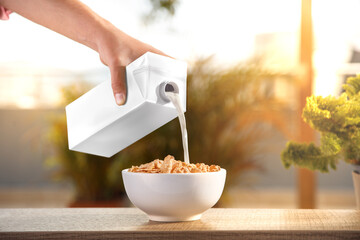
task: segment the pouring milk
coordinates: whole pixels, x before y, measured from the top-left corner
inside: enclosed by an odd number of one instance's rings
[[[190,163],[189,159],[188,142],[188,137],[186,125],[186,121],[183,109],[181,105],[181,101],[178,93],[175,92],[165,91],[165,95],[168,97],[175,107],[178,113],[178,116],[180,124],[182,136],[182,140],[184,153],[184,159],[185,163],[189,164]]]

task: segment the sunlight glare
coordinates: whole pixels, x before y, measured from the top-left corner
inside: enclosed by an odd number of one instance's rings
[[[340,91],[342,83],[342,75],[338,73],[343,64],[348,63],[351,51],[351,46],[353,42],[356,42],[360,39],[355,37],[358,33],[360,28],[357,11],[358,11],[360,5],[358,1],[329,1],[313,0],[312,4],[313,4],[312,14],[314,26],[314,35],[315,43],[313,61],[315,72],[315,81],[314,94],[323,96],[332,95],[338,95]]]

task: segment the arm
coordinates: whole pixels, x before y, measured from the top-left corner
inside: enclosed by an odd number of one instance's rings
[[[148,51],[164,55],[163,53],[151,46],[137,40],[122,32],[109,22],[102,18],[81,2],[76,0],[0,0],[0,5],[15,12],[32,21],[48,28],[73,40],[85,45],[98,52],[101,60],[101,61],[110,68],[112,86],[115,100],[118,105],[124,105],[126,98],[125,67],[130,63]]]

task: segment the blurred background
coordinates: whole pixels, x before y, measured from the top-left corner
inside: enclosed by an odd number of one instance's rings
[[[188,103],[186,115],[189,133],[190,161],[217,164],[229,170],[225,191],[218,206],[225,207],[268,208],[355,208],[350,166],[342,162],[338,165],[338,169],[327,174],[305,173],[293,168],[286,170],[281,164],[280,153],[289,139],[299,139],[301,109],[305,100],[302,94],[338,95],[346,78],[360,71],[360,24],[358,20],[359,0],[340,1],[302,0],[255,0],[251,1],[235,0],[148,0],[98,1],[82,0],[85,4],[128,34],[161,50],[169,55],[188,62]],[[63,207],[130,206],[122,185],[121,173],[122,169],[171,154],[178,159],[183,159],[179,123],[176,119],[109,159],[68,151],[64,106],[110,76],[108,69],[102,65],[96,52],[12,13],[9,21],[0,21],[0,207]],[[306,66],[311,70],[308,76],[305,70]]]

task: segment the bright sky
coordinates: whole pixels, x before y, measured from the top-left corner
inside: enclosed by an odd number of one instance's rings
[[[174,18],[160,19],[151,25],[145,26],[142,21],[142,15],[150,9],[149,0],[106,0],[100,1],[82,0],[86,4],[96,12],[130,35],[150,44],[176,58],[191,61],[197,57],[213,55],[220,68],[245,59],[252,55],[261,46],[256,44],[257,36],[266,33],[285,33],[296,36],[299,29],[301,4],[300,0],[197,0],[181,0]],[[97,53],[83,46],[27,20],[16,14],[12,14],[9,21],[0,21],[0,66],[16,69],[16,72],[25,70],[17,68],[26,62],[30,69],[49,67],[57,69],[64,69],[76,72],[91,71],[95,69],[106,69],[99,60]],[[322,80],[317,83],[318,94],[326,94],[333,93],[336,89],[336,71],[349,57],[350,46],[354,45],[360,47],[360,23],[358,16],[360,5],[360,0],[332,1],[313,0],[313,13],[316,41],[314,59],[317,77]],[[274,54],[282,52],[291,55],[298,50],[291,47],[295,44],[287,46],[284,41],[274,50]],[[20,92],[18,87],[14,87],[12,95],[6,96],[0,92],[0,102],[4,99],[14,96]],[[37,92],[30,80],[29,86],[23,85],[24,92]],[[0,79],[0,88],[10,86],[8,82]],[[29,98],[25,98],[24,102],[29,102]]]

